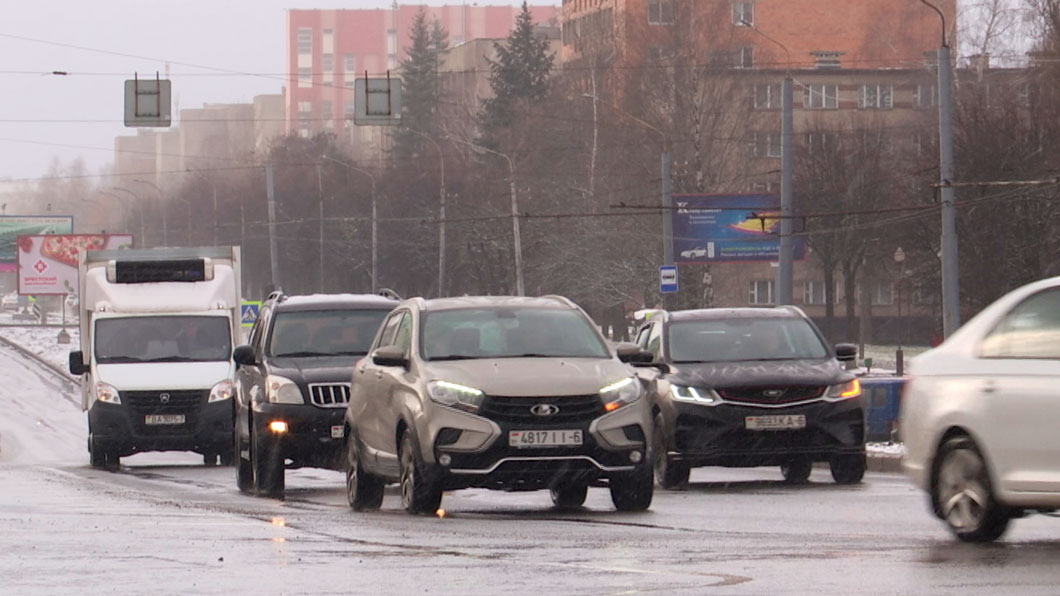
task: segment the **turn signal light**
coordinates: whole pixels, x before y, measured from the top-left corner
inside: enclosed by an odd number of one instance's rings
[[[843,398],[855,397],[861,394],[861,388],[859,379],[855,379],[849,383],[845,389],[839,396]]]
[[[617,410],[622,404],[619,402],[609,402],[604,405],[605,411],[610,412]]]

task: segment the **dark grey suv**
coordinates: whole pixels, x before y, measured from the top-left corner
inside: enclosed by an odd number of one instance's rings
[[[290,296],[275,293],[264,303],[247,345],[236,348],[233,357],[237,365],[237,387],[235,403],[235,439],[237,463],[237,484],[241,491],[282,498],[285,491],[285,469],[303,467],[317,467],[341,470],[344,466],[343,418],[349,397],[350,372],[356,361],[365,355],[382,321],[398,301],[385,296],[340,294],[336,295]]]

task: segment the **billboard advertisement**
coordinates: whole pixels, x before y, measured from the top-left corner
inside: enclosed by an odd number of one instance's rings
[[[18,251],[17,240],[20,235],[66,234],[73,234],[73,216],[0,216],[0,271],[16,272],[18,268]]]
[[[672,212],[674,261],[681,264],[734,262],[777,261],[779,257],[780,200],[778,196],[771,194],[732,194],[728,195],[673,195],[674,208]],[[794,259],[802,259],[805,255],[805,242],[800,235],[793,238]]]
[[[81,250],[98,250],[132,248],[133,236],[126,234],[114,234],[110,235],[98,234],[56,234],[54,235],[24,235],[18,237],[18,281],[20,294],[43,295],[77,293],[78,281],[78,258]]]

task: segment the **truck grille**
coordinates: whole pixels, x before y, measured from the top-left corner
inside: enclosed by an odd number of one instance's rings
[[[338,383],[336,384],[310,384],[309,387],[311,400],[314,406],[333,408],[344,407],[348,404],[350,396],[350,385],[347,383]]]
[[[825,392],[826,386],[799,386],[795,386],[734,388],[717,390],[720,396],[727,401],[754,404],[780,404],[791,403],[809,400],[820,397]]]
[[[201,412],[209,394],[209,390],[152,390],[148,391],[126,391],[119,394],[122,401],[130,410],[133,426],[138,435],[168,435],[193,434],[198,425]],[[185,423],[178,425],[147,425],[144,417],[148,415],[184,415]]]
[[[480,409],[479,414],[496,422],[523,425],[530,424],[540,426],[587,424],[606,412],[598,394],[589,395],[534,397],[515,397],[487,396]],[[552,406],[555,411],[549,415],[535,414],[532,409],[540,405]]]

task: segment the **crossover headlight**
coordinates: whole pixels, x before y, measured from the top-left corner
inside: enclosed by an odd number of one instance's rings
[[[642,397],[642,391],[640,385],[633,377],[628,377],[610,384],[599,390],[600,397],[606,411],[611,412],[636,401]]]
[[[234,385],[231,380],[226,379],[219,382],[213,386],[209,395],[208,403],[226,400],[231,398],[234,393]]]
[[[478,412],[485,394],[480,390],[470,387],[442,380],[435,380],[427,383],[427,391],[431,400],[442,405],[470,412]]]
[[[830,386],[826,391],[823,398],[833,401],[837,401],[857,397],[861,395],[861,385],[857,378],[847,382]]]
[[[672,384],[670,392],[673,399],[681,401],[706,405],[714,405],[721,402],[721,398],[714,390],[682,385]]]
[[[295,382],[288,378],[277,375],[268,375],[266,379],[266,392],[268,403],[304,404],[305,402],[301,391]]]
[[[95,384],[95,393],[96,399],[105,403],[116,404],[122,404],[117,388],[105,382],[100,381]]]

